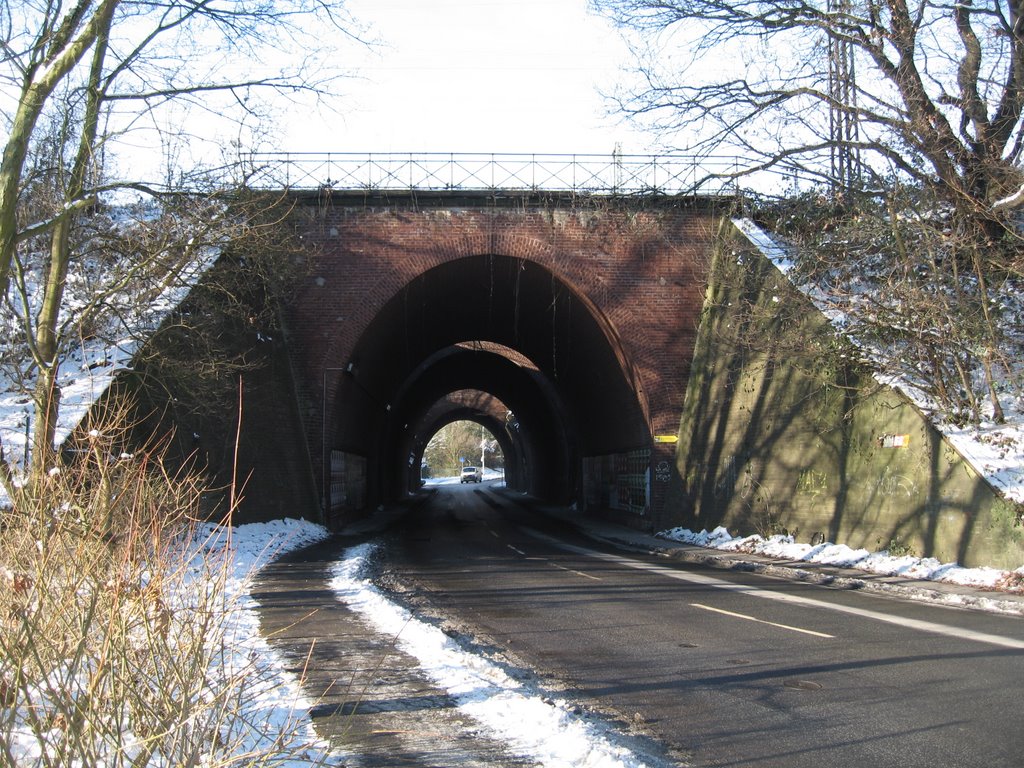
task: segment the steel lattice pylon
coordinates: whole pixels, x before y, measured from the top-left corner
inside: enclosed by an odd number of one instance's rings
[[[861,168],[859,146],[859,124],[857,114],[857,94],[853,45],[844,33],[845,19],[850,14],[851,0],[828,0],[828,11],[833,20],[832,30],[829,35],[829,59],[828,82],[830,106],[830,146],[832,183],[835,189],[847,190],[859,185],[861,178]]]

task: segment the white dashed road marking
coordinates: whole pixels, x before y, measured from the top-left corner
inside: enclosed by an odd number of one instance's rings
[[[915,619],[898,615],[891,615],[877,611],[764,589],[755,586],[733,583],[702,574],[674,569],[621,556],[601,552],[563,542],[534,530],[523,528],[524,532],[561,549],[600,560],[678,580],[741,593],[754,597],[846,614],[929,633],[1017,650],[1024,650],[1024,640],[971,630],[966,628]]]

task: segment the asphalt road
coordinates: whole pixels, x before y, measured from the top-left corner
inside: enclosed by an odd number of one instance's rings
[[[874,767],[897,766],[1024,766],[1024,730],[1020,725],[1024,677],[1024,620],[917,603],[750,574],[713,570],[596,544],[571,528],[485,486],[444,486],[396,527],[383,567],[432,610],[453,619],[480,638],[508,651],[545,677],[561,682],[579,704],[639,723],[681,763],[696,766]]]

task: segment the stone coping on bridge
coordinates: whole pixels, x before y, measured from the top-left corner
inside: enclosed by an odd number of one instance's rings
[[[576,193],[569,191],[529,190],[421,190],[301,188],[284,188],[275,192],[284,192],[289,198],[309,204],[328,205],[366,209],[397,207],[419,209],[429,208],[466,209],[524,209],[563,206],[599,210],[604,206],[613,205],[620,210],[635,210],[684,207],[690,210],[723,210],[737,200],[736,195],[656,194],[617,195],[596,193]]]

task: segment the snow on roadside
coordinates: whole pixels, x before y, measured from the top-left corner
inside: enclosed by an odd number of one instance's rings
[[[855,549],[848,546],[829,543],[814,545],[796,542],[792,536],[777,535],[766,538],[756,534],[744,537],[734,536],[724,527],[720,526],[709,532],[705,530],[698,533],[684,528],[673,528],[656,534],[660,538],[723,551],[740,552],[787,560],[856,569],[876,574],[897,576],[926,581],[937,581],[966,586],[994,589],[1020,593],[1024,592],[1024,565],[1011,572],[988,567],[965,568],[953,563],[942,563],[934,558],[921,558],[909,555],[893,556],[886,551],[872,552],[866,549]]]
[[[275,740],[290,732],[302,740],[285,744],[296,753],[273,764],[284,768],[306,768],[310,765],[344,765],[344,760],[315,734],[309,714],[313,704],[302,695],[299,681],[288,671],[285,662],[260,633],[259,618],[256,604],[249,592],[252,581],[257,572],[275,557],[326,538],[330,533],[321,526],[301,520],[280,520],[264,523],[254,523],[227,528],[210,525],[202,526],[194,540],[206,550],[204,556],[195,558],[196,578],[203,578],[202,564],[212,550],[227,557],[228,573],[226,588],[229,610],[226,644],[229,653],[224,663],[230,673],[243,674],[249,670],[254,684],[247,689],[245,721],[257,725],[250,730],[246,754],[257,754],[274,747]]]
[[[460,709],[541,766],[593,768],[641,768],[643,764],[627,750],[608,741],[595,726],[574,716],[567,702],[546,700],[485,658],[463,650],[441,630],[417,618],[388,599],[365,578],[363,572],[374,551],[372,543],[350,548],[335,567],[331,586],[340,599],[378,631],[397,640],[398,647],[418,659],[424,672],[454,697]],[[233,579],[229,592],[238,595],[238,615],[234,621],[234,656],[242,666],[255,658],[268,676],[257,702],[257,720],[284,728],[309,712],[310,704],[302,697],[298,682],[260,634],[255,602],[247,595],[252,576],[276,555],[317,541],[329,534],[323,527],[302,521],[285,520],[244,525],[231,529],[208,528],[208,535],[231,555]],[[815,546],[795,543],[791,537],[734,537],[721,527],[696,533],[682,529],[665,530],[659,536],[704,547],[902,575],[910,578],[940,580],[971,586],[995,587],[1012,574],[1024,575],[1024,567],[1010,573],[989,568],[967,569],[929,559],[893,556],[827,543]],[[310,757],[338,765],[339,755],[328,756],[325,743],[318,741],[307,718]],[[282,768],[298,768],[304,762],[286,762]]]
[[[309,714],[312,705],[302,694],[299,682],[261,634],[256,604],[248,592],[254,575],[273,557],[328,536],[325,528],[295,519],[228,528],[202,524],[182,547],[183,570],[167,580],[177,585],[163,595],[172,613],[186,614],[195,607],[196,596],[220,580],[220,569],[224,568],[222,614],[208,638],[212,663],[207,675],[210,681],[229,681],[230,686],[244,680],[244,688],[230,704],[240,706],[238,719],[221,712],[221,722],[231,726],[230,740],[237,758],[262,756],[279,768],[343,765],[343,759],[315,734]],[[55,757],[41,749],[39,737],[31,727],[13,729],[4,753],[12,756],[16,766],[47,765]],[[131,760],[136,743],[130,733],[121,732],[122,745],[129,750],[119,758]],[[172,762],[157,753],[143,764],[170,767]],[[49,693],[44,690],[38,696],[43,701]]]
[[[416,618],[407,611],[389,600],[361,575],[373,553],[373,545],[365,544],[349,549],[335,567],[332,587],[343,601],[379,632],[397,639],[397,647],[419,660],[422,669],[435,683],[449,692],[461,710],[482,724],[518,752],[544,766],[572,768],[640,768],[644,765],[628,750],[612,743],[594,726],[573,715],[570,706],[565,701],[545,699],[508,675],[492,662],[462,649],[438,628]]]

